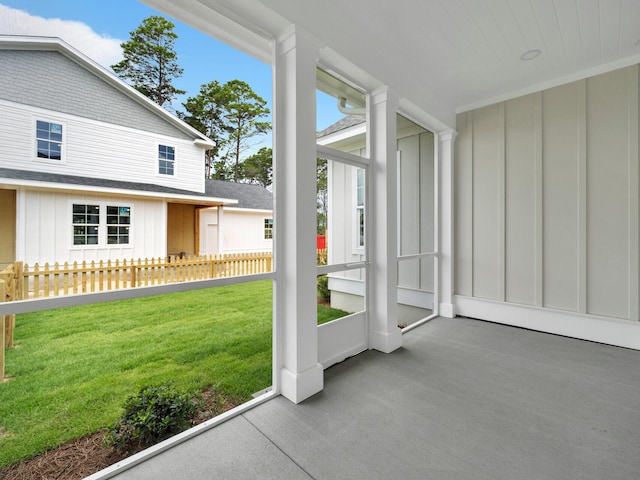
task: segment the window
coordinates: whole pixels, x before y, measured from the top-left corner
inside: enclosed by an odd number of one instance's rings
[[[273,219],[265,219],[264,222],[264,238],[267,239],[272,239],[273,237]]]
[[[38,120],[37,119],[36,126],[37,157],[47,159],[58,160],[62,160],[62,139],[63,129],[61,124],[52,123],[44,121]]]
[[[94,205],[75,203],[72,205],[73,245],[90,245],[92,246],[101,245],[126,245],[130,243],[131,206]]]
[[[163,145],[159,145],[158,157],[159,159],[159,174],[166,175],[174,175],[175,157],[175,147],[167,146]]]
[[[118,244],[129,244],[130,212],[130,207],[124,206],[106,206],[107,232],[107,244],[111,245]]]
[[[98,245],[99,216],[100,206],[96,205],[73,204],[73,215],[72,219],[73,227],[73,245]]]
[[[356,172],[356,226],[357,230],[356,235],[356,248],[363,248],[365,240],[365,216],[364,212],[365,200],[365,170],[357,167]]]

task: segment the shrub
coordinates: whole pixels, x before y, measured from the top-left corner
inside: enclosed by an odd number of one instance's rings
[[[328,287],[328,275],[321,275],[317,277],[317,295],[319,299],[326,302],[330,301],[330,291]],[[317,250],[317,265],[327,265],[327,249],[322,250]]]
[[[331,297],[331,293],[328,286],[328,275],[322,275],[317,277],[317,294],[319,299],[326,302],[330,301]]]
[[[198,395],[177,390],[170,382],[163,385],[143,388],[138,394],[130,397],[124,403],[124,413],[116,425],[104,435],[104,443],[121,450],[132,446],[136,443],[141,443],[148,447],[189,428],[197,413],[200,403]]]

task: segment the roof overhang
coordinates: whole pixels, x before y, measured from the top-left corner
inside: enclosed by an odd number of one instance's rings
[[[143,191],[95,186],[77,185],[72,184],[8,178],[0,178],[0,189],[33,190],[80,195],[85,194],[112,196],[153,200],[210,207],[230,205],[234,205],[238,203],[236,199],[212,197],[207,197],[195,195],[161,192]]]

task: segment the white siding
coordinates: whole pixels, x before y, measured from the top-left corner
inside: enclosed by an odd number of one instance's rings
[[[399,154],[399,247],[401,255],[432,252],[434,248],[433,234],[434,208],[434,136],[430,133],[417,133],[413,130],[399,135],[397,146]],[[348,263],[363,260],[364,256],[355,249],[356,222],[355,211],[355,168],[337,162],[329,162],[329,263]],[[417,290],[433,292],[434,268],[432,258],[400,261],[398,265],[398,286],[402,289]],[[364,270],[358,269],[330,275],[335,279],[363,280]],[[343,289],[344,283],[334,280],[332,289],[352,294]],[[359,156],[364,154],[364,148],[353,148],[348,152]],[[348,297],[335,295],[337,301]]]
[[[191,191],[204,192],[204,150],[191,141],[124,127],[8,102],[0,100],[0,142],[3,146],[0,152],[0,167],[32,171],[46,171],[50,173],[154,184]],[[35,123],[37,119],[61,123],[63,127],[63,161],[37,159],[35,149]],[[175,176],[158,175],[158,148],[160,144],[174,146],[176,151]]]
[[[621,319],[638,320],[638,66],[627,68],[458,115],[459,135],[456,152],[455,214],[456,220],[456,293],[460,295]]]
[[[166,253],[166,210],[163,201],[158,201],[90,195],[71,195],[39,191],[21,190],[17,207],[19,258],[28,264],[73,261],[164,257]],[[72,203],[92,204],[116,206],[131,206],[131,216],[130,245],[106,245],[106,227],[104,223],[100,225],[100,244],[95,246],[73,246]]]
[[[273,239],[264,239],[264,220],[273,218],[272,212],[247,209],[232,209],[224,208],[221,222],[218,226],[217,208],[209,208],[200,211],[200,253],[204,255],[224,253],[262,252],[273,251]],[[207,231],[218,233],[217,229],[211,230],[211,225],[222,229],[222,251],[216,250],[215,239],[207,239]]]

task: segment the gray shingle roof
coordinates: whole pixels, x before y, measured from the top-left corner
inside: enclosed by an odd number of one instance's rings
[[[336,122],[323,130],[317,133],[317,138],[321,138],[328,135],[357,125],[365,122],[366,118],[360,115],[349,115]]]
[[[137,191],[158,193],[177,194],[195,196],[209,196],[204,193],[138,182],[131,182],[90,177],[55,174],[47,172],[29,171],[19,170],[4,168],[0,168],[0,178],[7,178],[11,179],[55,183],[75,185],[83,185],[89,187],[101,187]]]
[[[32,181],[84,186],[89,187],[100,187],[143,192],[194,196],[206,198],[236,199],[239,203],[228,206],[240,208],[268,210],[273,210],[273,195],[269,190],[259,185],[232,182],[210,179],[205,179],[205,193],[173,188],[152,184],[78,176],[55,174],[46,172],[28,171],[4,168],[0,168],[0,184],[2,178],[17,180]]]
[[[269,210],[273,210],[273,193],[259,185],[252,184],[231,182],[212,179],[205,179],[205,195],[218,197],[238,199],[238,203],[234,205],[230,205],[230,207],[252,209]]]

